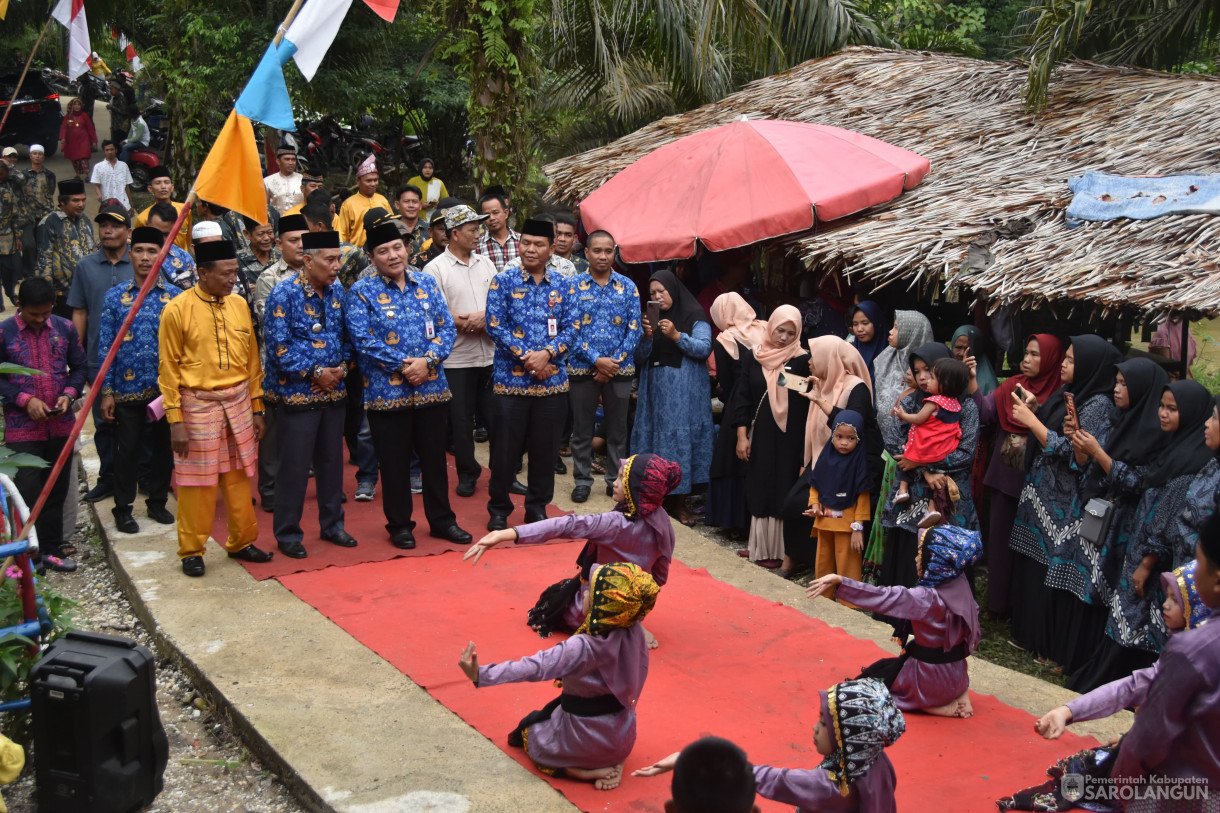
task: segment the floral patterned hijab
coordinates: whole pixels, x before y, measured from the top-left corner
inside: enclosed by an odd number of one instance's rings
[[[820,765],[838,786],[842,795],[848,796],[852,782],[863,776],[882,754],[884,748],[893,744],[905,731],[905,719],[883,682],[871,678],[844,681],[820,692],[822,721],[833,734],[835,749]]]
[[[649,516],[661,506],[663,500],[681,481],[681,465],[654,454],[635,454],[621,462],[621,473],[625,494],[625,501],[617,505],[616,509],[632,520]]]
[[[935,587],[953,579],[981,557],[982,551],[981,533],[960,527],[943,525],[932,528],[922,535],[919,541],[917,559],[920,575],[917,587]]]
[[[595,571],[591,585],[592,601],[590,613],[575,634],[587,634],[603,637],[614,629],[626,629],[641,621],[654,607],[660,589],[651,575],[633,563],[613,563],[599,566]]]

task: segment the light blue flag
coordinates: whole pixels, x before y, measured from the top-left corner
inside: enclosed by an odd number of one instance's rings
[[[295,124],[289,95],[283,73],[283,67],[292,57],[297,49],[292,43],[284,41],[277,50],[274,42],[269,44],[257,67],[235,105],[237,113],[250,119],[284,131],[295,131]]]

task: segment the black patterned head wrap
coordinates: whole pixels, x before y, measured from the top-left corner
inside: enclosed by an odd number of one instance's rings
[[[905,731],[905,719],[883,682],[871,678],[844,681],[821,693],[823,723],[829,726],[834,740],[835,749],[820,765],[838,786],[843,796],[847,796],[852,782],[864,775],[882,753],[884,748],[893,744]]]

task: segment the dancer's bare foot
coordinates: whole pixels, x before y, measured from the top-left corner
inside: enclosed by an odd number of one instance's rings
[[[654,635],[641,624],[641,628],[645,636],[648,649],[653,650],[659,648],[659,642]]]
[[[623,764],[621,763],[607,768],[589,769],[565,768],[565,774],[571,778],[593,782],[596,790],[611,790],[617,787],[621,783]]]
[[[968,718],[974,715],[974,711],[969,696],[968,691],[966,691],[954,702],[957,708],[956,715],[961,718]]]

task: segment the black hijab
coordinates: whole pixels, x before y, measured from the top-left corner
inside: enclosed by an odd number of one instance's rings
[[[934,341],[923,345],[910,354],[908,362],[912,377],[915,378],[915,362],[919,360],[924,362],[929,369],[939,360],[953,358],[953,352],[943,343]]]
[[[1163,389],[1172,393],[1177,404],[1179,417],[1178,429],[1167,437],[1154,461],[1145,483],[1148,487],[1160,488],[1176,477],[1196,474],[1215,454],[1205,443],[1204,426],[1217,405],[1213,397],[1202,384],[1192,380],[1184,380],[1171,383]]]
[[[1066,414],[1065,392],[1072,392],[1077,410],[1081,409],[1086,402],[1097,395],[1112,396],[1115,383],[1115,365],[1123,359],[1120,351],[1101,337],[1093,334],[1074,336],[1069,339],[1074,354],[1074,372],[1073,381],[1050,396],[1037,410],[1037,417],[1048,430],[1061,433]]]
[[[1119,411],[1115,424],[1111,429],[1104,449],[1112,459],[1121,461],[1130,466],[1141,466],[1151,461],[1164,443],[1167,437],[1161,429],[1158,414],[1161,395],[1169,382],[1167,373],[1160,365],[1146,358],[1135,358],[1114,365],[1114,372],[1122,374],[1128,393],[1128,407]],[[1089,466],[1081,488],[1083,503],[1101,494],[1104,473],[1099,466]]]
[[[691,334],[696,322],[707,321],[707,315],[694,296],[669,269],[664,269],[653,274],[649,280],[660,282],[669,294],[672,303],[670,309],[661,311],[661,318],[670,320],[680,333]],[[680,367],[684,356],[676,343],[657,331],[652,335],[652,347],[649,359],[650,366]]]

